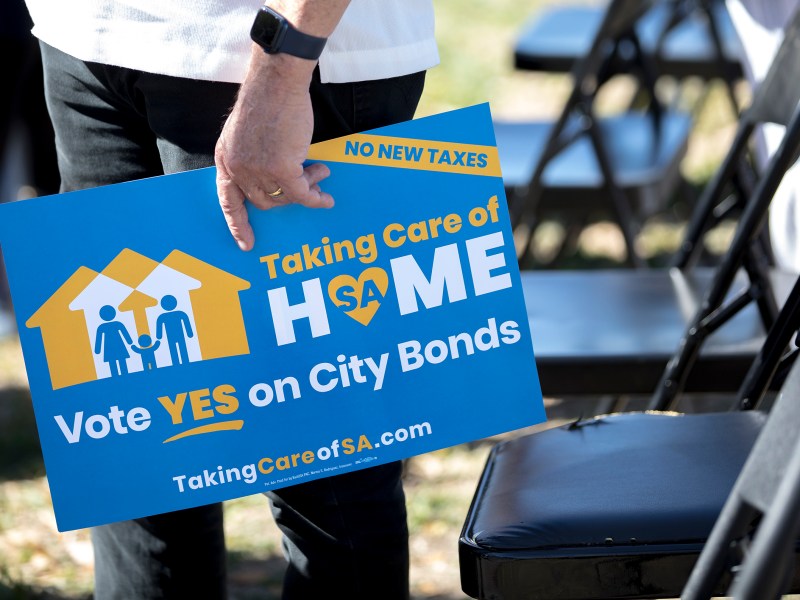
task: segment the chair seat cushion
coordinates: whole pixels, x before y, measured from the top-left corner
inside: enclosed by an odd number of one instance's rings
[[[576,60],[586,55],[604,16],[604,6],[564,5],[543,8],[525,25],[516,42],[514,51],[515,65],[518,69],[556,72],[565,72],[571,70]],[[741,76],[741,44],[725,7],[721,1],[713,9],[723,49],[723,63],[718,62],[708,24],[701,14],[695,12],[678,24],[666,37],[660,52],[657,56],[659,71],[664,74],[682,76],[721,77],[725,68],[733,75]],[[637,25],[637,32],[644,49],[652,53],[669,17],[669,3],[659,3],[648,12]]]
[[[617,183],[623,188],[637,188],[660,185],[675,176],[685,152],[692,123],[691,115],[678,111],[669,111],[662,116],[660,127],[656,127],[652,115],[631,111],[614,116],[599,119],[599,127]],[[519,121],[495,120],[494,127],[504,184],[508,188],[527,186],[541,157],[553,124],[549,121]],[[604,178],[588,136],[584,135],[572,143],[549,162],[543,173],[542,180],[545,188],[573,191],[603,190]]]
[[[547,7],[537,11],[536,15],[525,24],[515,44],[515,64],[517,68],[523,69],[556,72],[565,72],[570,70],[577,59],[586,55],[590,48],[592,40],[600,26],[603,16],[602,7],[576,5]]]
[[[674,353],[713,279],[714,269],[709,266],[685,271],[674,269],[618,269],[523,271],[521,276],[540,381],[544,395],[557,396],[581,394],[651,394],[660,380],[668,360]],[[763,343],[765,332],[755,304],[751,304],[708,337],[686,384],[686,392],[736,392],[753,359]],[[796,274],[773,269],[770,274],[776,300],[781,307],[797,279]],[[746,287],[749,278],[739,272],[732,288],[731,296]]]
[[[476,491],[460,540],[462,584],[466,592],[481,598],[614,598],[621,588],[631,593],[676,594],[680,589],[715,522],[765,420],[764,413],[750,411],[700,414],[632,413],[605,416],[571,427],[558,427],[498,444],[491,452]],[[620,576],[627,581],[619,589],[611,580]],[[614,559],[625,565],[615,576]]]
[[[556,549],[599,546],[606,550],[610,545],[696,543],[706,539],[764,420],[762,412],[741,412],[679,415],[635,413],[614,415],[591,420],[575,428],[560,427],[499,444],[492,453],[473,513],[470,538],[482,548],[499,551]]]

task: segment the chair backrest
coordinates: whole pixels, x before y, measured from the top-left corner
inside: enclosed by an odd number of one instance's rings
[[[783,40],[764,79],[755,91],[750,105],[740,116],[735,137],[726,156],[701,195],[689,221],[682,245],[675,257],[673,264],[681,269],[696,262],[699,257],[704,233],[729,216],[734,211],[741,211],[748,198],[754,191],[754,180],[758,178],[751,166],[752,161],[748,156],[754,142],[753,135],[760,124],[771,123],[788,126],[800,100],[800,86],[796,85],[800,77],[800,4],[785,29]],[[732,185],[737,202],[732,202],[729,193]]]
[[[753,100],[744,118],[753,123],[773,123],[788,126],[800,99],[800,61],[798,57],[800,53],[800,8],[798,8],[785,29],[783,42],[779,48],[768,73],[755,92]]]
[[[719,206],[729,202],[727,193],[731,185],[738,188],[742,207],[735,234],[715,273],[714,279],[699,309],[688,326],[653,395],[649,407],[655,410],[673,409],[706,337],[752,302],[757,304],[765,329],[771,329],[778,315],[778,305],[773,292],[769,272],[771,258],[764,247],[763,238],[770,203],[784,175],[797,159],[800,147],[800,86],[790,86],[794,76],[800,71],[800,5],[793,18],[787,26],[783,42],[763,83],[757,90],[751,106],[743,114],[731,149],[701,198],[688,228],[685,244],[675,266],[682,268],[691,265],[698,253],[703,232],[719,213],[725,213]],[[775,122],[788,125],[781,144],[771,158],[765,171],[749,194],[743,188],[742,164],[748,160],[751,139],[757,125],[764,122]],[[743,268],[748,273],[749,286],[728,300],[736,274]]]
[[[778,315],[792,314],[785,311],[780,313],[772,286],[768,264],[759,250],[759,241],[767,216],[768,207],[783,176],[796,160],[800,149],[800,106],[798,106],[787,129],[780,146],[771,159],[766,172],[748,201],[729,247],[716,269],[712,283],[696,313],[689,323],[673,357],[668,363],[648,407],[653,410],[674,409],[687,378],[708,336],[753,302],[757,304],[765,329],[774,336],[772,358],[782,356],[792,330],[784,326],[779,333],[773,333],[776,323],[783,324]],[[743,267],[749,278],[749,285],[731,296],[731,291],[737,274]],[[795,295],[800,296],[800,289],[796,284],[786,303],[794,302]],[[754,393],[750,393],[747,397],[752,398]],[[746,404],[743,408],[753,407]]]
[[[642,50],[638,40],[635,25],[657,0],[611,0],[605,12],[587,53],[573,65],[571,72],[573,87],[563,107],[559,117],[550,131],[542,153],[532,174],[525,194],[508,198],[512,225],[515,229],[521,224],[531,232],[536,205],[542,192],[542,176],[550,161],[580,136],[588,134],[598,161],[605,185],[612,196],[623,194],[614,180],[609,158],[597,135],[595,117],[592,105],[599,88],[624,66],[625,73],[634,75],[638,80],[639,88],[646,91],[649,101],[647,109],[653,116],[654,128],[658,131],[663,110],[656,91],[656,73],[652,57]],[[521,263],[525,258],[527,251],[520,258]]]
[[[731,589],[733,597],[757,600],[777,598],[784,592],[788,573],[793,564],[800,519],[800,364],[795,364],[784,383],[766,422],[754,445],[681,595],[682,600],[697,600],[710,598],[715,587],[725,574],[737,573]]]
[[[800,451],[796,445],[793,449],[792,458],[786,468],[783,479],[775,491],[774,499],[759,526],[759,534],[752,544],[746,561],[739,569],[729,593],[735,598],[754,600],[766,597],[778,597],[792,567],[791,562],[800,534]],[[796,428],[793,435],[797,436]]]
[[[726,55],[724,36],[727,32],[723,30],[727,21],[727,8],[724,0],[662,0],[662,4],[666,5],[669,16],[665,21],[663,28],[658,32],[658,38],[654,46],[654,52],[657,62],[664,51],[668,39],[685,20],[701,17],[705,22],[708,39],[711,45],[713,66],[713,75],[723,80],[733,109],[738,112],[738,104],[734,88],[735,84],[742,76],[742,68],[738,61],[732,61]]]
[[[587,92],[587,84],[595,83],[589,80],[602,75],[605,68],[610,68],[617,57],[615,53],[619,51],[617,47],[621,40],[634,35],[634,27],[638,20],[655,4],[655,0],[645,0],[634,2],[627,0],[611,0],[599,27],[596,32],[588,52],[582,59],[576,62],[571,73],[576,83],[574,93]],[[637,42],[636,37],[630,38],[633,43]]]

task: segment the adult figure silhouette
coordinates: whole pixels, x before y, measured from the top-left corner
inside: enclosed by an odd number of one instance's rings
[[[130,356],[127,347],[132,343],[131,337],[125,326],[118,321],[114,320],[116,316],[116,309],[108,304],[100,309],[99,314],[104,322],[99,325],[96,332],[95,346],[94,350],[95,354],[103,353],[103,360],[108,364],[112,377],[128,374],[126,359]]]
[[[161,340],[166,333],[166,341],[171,357],[172,365],[184,364],[189,362],[188,352],[185,340],[194,336],[190,321],[187,314],[177,309],[177,299],[171,295],[164,295],[161,300],[160,305],[166,311],[157,318],[156,329],[157,339]]]

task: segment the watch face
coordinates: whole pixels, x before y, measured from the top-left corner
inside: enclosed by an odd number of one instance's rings
[[[268,52],[274,51],[278,49],[286,29],[287,25],[284,19],[272,11],[267,7],[263,7],[258,13],[251,30],[251,38]]]
[[[317,60],[324,49],[327,39],[306,34],[294,29],[284,17],[267,6],[262,6],[257,14],[250,33],[251,39],[260,46],[269,54],[286,53],[298,57],[311,60]]]

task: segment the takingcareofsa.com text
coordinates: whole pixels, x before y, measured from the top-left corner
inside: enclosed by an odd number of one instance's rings
[[[325,472],[335,471],[377,459],[373,456],[362,457],[362,453],[432,435],[432,429],[428,421],[380,434],[374,442],[365,433],[355,437],[338,438],[316,450],[308,449],[276,457],[262,457],[258,461],[238,467],[226,467],[220,466],[197,473],[176,475],[172,478],[180,493],[233,483],[241,481],[251,485],[265,476],[273,477],[267,483],[281,483]],[[351,455],[355,459],[348,463],[314,469],[312,465],[318,461],[323,462]]]

